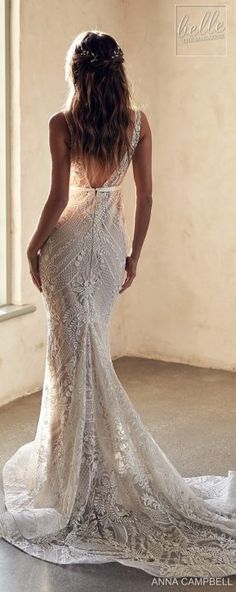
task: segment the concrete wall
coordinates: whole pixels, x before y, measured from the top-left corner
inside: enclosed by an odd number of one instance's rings
[[[49,190],[50,165],[47,122],[50,115],[61,108],[66,96],[63,65],[66,51],[71,41],[80,30],[96,28],[108,31],[118,39],[126,54],[128,75],[132,78],[135,98],[149,118],[153,139],[153,210],[151,224],[138,267],[138,274],[132,288],[123,293],[115,306],[111,327],[111,344],[113,357],[126,353],[213,367],[235,369],[236,333],[235,297],[236,293],[235,267],[236,247],[235,218],[236,211],[235,188],[236,126],[234,103],[236,93],[234,68],[236,15],[233,11],[233,0],[228,1],[228,58],[177,58],[174,53],[174,0],[156,0],[87,0],[85,5],[75,1],[43,0],[13,0],[11,17],[14,24],[13,52],[12,175],[12,194],[13,290],[15,303],[35,303],[37,308],[36,312],[1,323],[1,383],[0,404],[41,388],[45,361],[46,323],[42,298],[30,278],[25,250]],[[127,222],[131,237],[133,223],[135,191],[130,167],[124,186]]]

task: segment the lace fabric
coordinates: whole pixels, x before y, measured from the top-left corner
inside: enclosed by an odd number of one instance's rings
[[[48,329],[44,380],[40,412],[35,439],[19,448],[3,467],[3,489],[1,494],[0,537],[31,555],[57,564],[106,562],[117,561],[128,566],[139,568],[155,576],[220,576],[236,574],[236,471],[230,469],[227,476],[206,475],[184,478],[180,475],[144,425],[116,374],[112,362],[109,343],[109,324],[113,305],[123,281],[128,245],[123,206],[122,183],[130,162],[126,153],[119,167],[102,187],[94,189],[78,171],[70,186],[69,201],[52,233],[41,249],[40,270]],[[133,154],[140,137],[141,112],[137,109],[131,146]]]

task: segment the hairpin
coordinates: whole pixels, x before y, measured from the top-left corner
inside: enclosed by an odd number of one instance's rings
[[[92,62],[97,61],[99,58],[99,56],[95,54],[92,50],[84,49],[82,49],[78,52],[83,56],[87,56],[90,60]],[[113,52],[110,58],[112,60],[116,58],[116,57],[123,56],[123,53],[120,47],[118,45],[117,47]]]

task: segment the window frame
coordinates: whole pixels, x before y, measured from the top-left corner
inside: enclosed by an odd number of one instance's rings
[[[10,38],[11,24],[11,12],[14,7],[10,0],[0,0],[0,119],[2,126],[2,134],[0,134],[0,237],[0,321],[2,321],[31,312],[36,311],[36,306],[32,304],[12,304],[12,285],[11,270],[12,266],[11,229],[11,126],[11,85],[12,81],[11,70],[11,42]]]
[[[1,154],[0,163],[0,193],[1,197],[0,204],[0,226],[1,230],[0,253],[0,304],[1,306],[10,304],[11,290],[10,263],[10,40],[9,31],[10,27],[9,0],[0,0],[0,25],[1,29],[0,34],[0,70],[1,74],[0,83],[1,87],[0,92],[0,119],[2,123],[2,131],[0,139],[0,150]]]

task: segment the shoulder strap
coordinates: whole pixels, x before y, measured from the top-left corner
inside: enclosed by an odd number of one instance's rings
[[[133,151],[134,151],[139,141],[140,136],[141,124],[141,112],[140,110],[136,110],[135,115],[136,115],[135,122],[134,140],[133,147]]]

